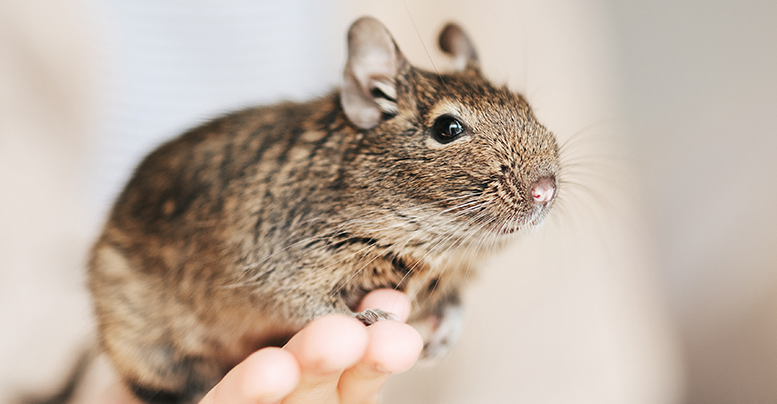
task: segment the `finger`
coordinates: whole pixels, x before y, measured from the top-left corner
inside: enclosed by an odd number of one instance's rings
[[[423,340],[419,333],[409,325],[396,321],[384,320],[367,327],[369,342],[364,356],[360,362],[342,373],[338,387],[342,404],[360,404],[377,402],[378,393],[390,374],[403,372],[409,369],[417,360],[423,347]]]
[[[254,353],[234,368],[201,400],[199,404],[270,404],[277,403],[295,389],[300,379],[300,368],[292,354],[282,349],[273,347],[260,350]]]
[[[405,294],[399,291],[391,289],[378,289],[367,294],[361,302],[357,310],[358,312],[370,309],[379,309],[393,314],[401,321],[406,321],[409,316],[411,308],[411,303]]]
[[[336,403],[338,399],[337,383],[343,371],[357,363],[363,356],[367,347],[368,337],[366,328],[357,320],[349,316],[338,314],[331,314],[315,320],[294,336],[284,348],[294,355],[301,369],[301,380],[296,390],[284,400],[284,404],[305,403]]]

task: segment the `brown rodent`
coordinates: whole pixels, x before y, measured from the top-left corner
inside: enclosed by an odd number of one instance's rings
[[[90,259],[89,284],[94,300],[101,346],[132,391],[149,403],[195,402],[232,367],[261,346],[280,345],[312,319],[332,312],[351,313],[367,291],[388,287],[405,291],[413,300],[411,320],[430,328],[425,354],[437,356],[455,337],[460,290],[476,264],[513,238],[515,233],[543,220],[557,193],[558,146],[552,134],[538,123],[524,97],[494,85],[481,76],[474,47],[459,27],[449,24],[440,35],[440,48],[455,58],[458,71],[441,75],[415,68],[406,61],[384,26],[370,17],[357,20],[348,32],[348,57],[342,90],[306,103],[284,103],[231,113],[190,131],[158,148],[144,159],[118,198]]]

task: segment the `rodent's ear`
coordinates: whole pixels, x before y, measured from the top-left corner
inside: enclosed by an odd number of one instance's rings
[[[348,34],[348,59],[343,74],[343,84],[341,95],[341,104],[348,118],[358,127],[368,129],[377,125],[385,115],[393,116],[398,113],[395,78],[401,66],[405,61],[388,30],[378,21],[370,17],[362,17],[351,25]]]
[[[454,58],[454,64],[457,71],[468,69],[478,69],[478,59],[474,46],[471,41],[462,29],[457,25],[453,23],[449,23],[442,29],[439,39],[439,45],[442,50]]]

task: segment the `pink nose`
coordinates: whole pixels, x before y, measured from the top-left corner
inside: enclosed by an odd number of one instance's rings
[[[535,203],[542,204],[546,204],[552,200],[554,196],[555,192],[555,188],[554,179],[546,177],[540,179],[533,184],[531,188],[531,194],[533,199]]]

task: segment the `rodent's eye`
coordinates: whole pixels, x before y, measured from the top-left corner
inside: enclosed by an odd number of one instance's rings
[[[440,143],[446,144],[454,140],[462,134],[463,134],[465,130],[463,124],[457,119],[447,115],[443,115],[436,119],[432,128],[434,139]]]

